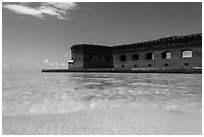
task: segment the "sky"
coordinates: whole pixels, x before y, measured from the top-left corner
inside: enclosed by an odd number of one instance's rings
[[[2,67],[3,71],[39,71],[43,68],[67,68],[67,62],[71,59],[70,47],[75,44],[85,43],[90,44],[95,44],[111,46],[128,43],[132,43],[152,40],[173,35],[185,35],[202,32],[202,2],[165,3],[155,2],[156,3],[123,2],[119,3],[115,2],[99,2],[71,3],[48,3],[50,2],[28,3],[24,2],[22,3],[2,3]]]

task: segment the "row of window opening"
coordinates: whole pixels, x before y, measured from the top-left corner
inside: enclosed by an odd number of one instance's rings
[[[183,51],[181,53],[181,57],[184,58],[191,58],[192,56],[192,51],[188,50]],[[161,57],[162,55],[162,59],[171,59],[172,57],[171,52],[169,51],[164,51],[166,52],[162,52]],[[146,59],[149,60],[155,59],[154,53],[152,52],[146,54]],[[132,60],[139,60],[139,54],[135,54],[133,55],[132,56]],[[120,57],[120,61],[126,61],[127,59],[126,60],[126,55],[121,55]]]
[[[188,66],[190,64],[188,63],[184,63],[184,66]],[[169,66],[169,64],[167,63],[165,63],[164,66]],[[149,64],[148,63],[148,67],[151,67],[153,65]],[[134,65],[134,67],[139,67],[136,65]],[[122,67],[125,67],[123,64]]]
[[[109,57],[109,56],[105,58],[107,62],[111,62],[109,61],[113,60],[113,57]],[[92,60],[93,58],[94,57],[90,55],[89,58],[89,60]],[[101,60],[102,58],[102,56],[98,56],[98,59]]]

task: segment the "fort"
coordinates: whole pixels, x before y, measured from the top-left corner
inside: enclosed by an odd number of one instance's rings
[[[197,73],[202,73],[202,33],[195,33],[197,34],[174,36],[166,37],[155,40],[148,41],[136,43],[119,45],[111,46],[107,46],[87,44],[76,44],[71,47],[71,59],[68,63],[68,71],[81,72],[99,72],[97,71],[106,72],[160,72]],[[48,70],[44,70],[44,72],[48,72]],[[57,71],[60,72],[60,70]]]

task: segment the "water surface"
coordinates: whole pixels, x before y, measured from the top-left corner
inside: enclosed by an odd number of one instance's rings
[[[170,74],[148,73],[74,73],[28,73],[24,72],[14,73],[3,72],[2,95],[3,111],[3,115],[24,115],[47,114],[52,114],[67,113],[85,109],[114,108],[124,107],[129,108],[145,107],[160,108],[171,112],[186,113],[201,113],[202,109],[202,74]]]

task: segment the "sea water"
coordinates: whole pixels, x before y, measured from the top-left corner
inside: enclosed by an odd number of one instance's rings
[[[170,74],[148,73],[49,73],[17,72],[3,72],[2,85],[2,111],[3,116],[27,115],[48,114],[55,114],[75,112],[79,110],[85,110],[105,108],[117,108],[121,107],[132,108],[142,107],[159,108],[169,111],[189,113],[202,113],[202,74]]]

